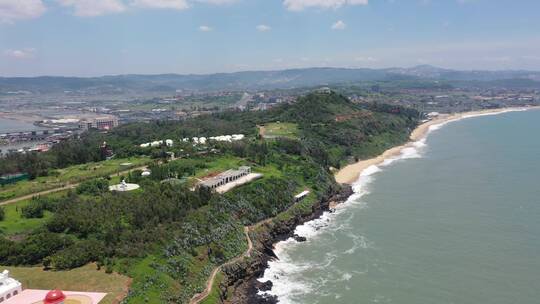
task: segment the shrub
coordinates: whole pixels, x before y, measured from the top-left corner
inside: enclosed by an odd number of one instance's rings
[[[57,270],[65,270],[83,266],[88,263],[97,261],[103,258],[103,254],[105,250],[105,247],[102,242],[95,240],[85,240],[76,243],[56,253],[49,258],[50,267]]]
[[[100,179],[95,179],[83,182],[79,185],[76,189],[77,194],[96,195],[99,195],[108,191],[109,184],[107,180],[102,178],[98,178]]]
[[[44,214],[45,207],[41,202],[32,200],[29,204],[21,208],[21,213],[22,217],[30,219],[31,218],[43,218]]]

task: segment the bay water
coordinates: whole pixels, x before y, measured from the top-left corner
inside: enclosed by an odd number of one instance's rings
[[[523,304],[540,303],[540,111],[532,110],[464,119],[434,128],[426,139],[403,151],[401,157],[388,160],[383,165],[369,167],[354,186],[355,194],[334,213],[326,213],[319,219],[298,227],[296,233],[308,239],[300,244],[292,239],[276,244],[276,252],[280,259],[272,262],[260,281],[272,280],[273,287],[269,294],[276,295],[281,303],[324,304],[328,303],[473,304]]]

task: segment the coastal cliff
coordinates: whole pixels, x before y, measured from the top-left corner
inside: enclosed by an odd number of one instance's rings
[[[271,282],[260,283],[258,280],[264,273],[269,261],[277,258],[273,251],[273,245],[278,242],[293,237],[300,241],[306,241],[302,237],[295,236],[294,232],[297,226],[320,217],[325,211],[329,211],[331,207],[337,204],[345,202],[353,192],[351,186],[345,185],[327,198],[319,200],[313,204],[310,213],[295,216],[283,221],[268,221],[257,227],[253,227],[250,231],[250,237],[253,243],[254,249],[249,257],[242,260],[241,262],[227,266],[222,269],[226,277],[219,287],[220,299],[221,303],[247,304],[264,303],[277,303],[277,299],[272,297],[264,297],[258,294],[258,290],[269,290],[272,286]]]

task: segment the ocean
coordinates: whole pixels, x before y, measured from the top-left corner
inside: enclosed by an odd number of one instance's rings
[[[427,138],[402,152],[401,157],[385,161],[383,165],[369,167],[354,186],[355,194],[334,213],[326,213],[319,219],[298,227],[296,233],[307,238],[306,242],[299,243],[291,239],[277,244],[275,250],[280,259],[272,262],[260,281],[272,280],[273,285],[270,294],[277,295],[280,303],[322,303],[479,304],[523,304],[540,303],[540,110],[468,118],[434,127]]]
[[[0,118],[0,134],[3,134],[11,132],[31,131],[45,129],[40,127],[36,126],[31,123],[23,121],[10,119]],[[8,152],[8,150],[13,149],[18,150],[27,147],[32,147],[42,142],[40,141],[33,142],[24,142],[12,143],[5,145],[0,145],[0,156]]]
[[[18,120],[0,118],[0,134],[12,132],[29,131],[43,129],[34,125],[31,123]]]

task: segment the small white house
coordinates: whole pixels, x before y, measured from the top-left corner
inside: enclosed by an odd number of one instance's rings
[[[154,141],[150,143],[151,147],[158,147],[162,145],[163,143],[163,141]]]
[[[4,270],[0,275],[0,303],[6,301],[12,297],[17,295],[21,293],[22,291],[22,284],[18,281],[10,277],[9,276],[9,272],[8,270]]]

